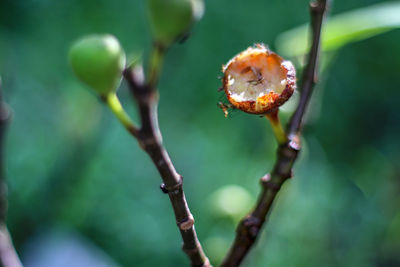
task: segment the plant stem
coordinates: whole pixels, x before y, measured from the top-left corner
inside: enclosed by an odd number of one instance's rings
[[[113,93],[109,93],[105,98],[105,101],[110,109],[118,119],[121,123],[132,135],[137,136],[137,129],[133,121],[132,120],[123,108],[115,92],[111,92]]]
[[[160,75],[164,57],[166,50],[166,48],[162,45],[154,42],[150,57],[148,75],[148,85],[150,89],[155,89]]]
[[[308,57],[308,61],[305,68],[303,72],[302,81],[300,88],[300,100],[298,105],[288,124],[288,129],[289,136],[293,136],[298,134],[301,131],[302,123],[306,109],[311,98],[314,86],[318,79],[317,70],[319,55],[322,24],[324,19],[328,5],[330,4],[330,0],[319,0],[310,3],[311,26],[312,32],[312,45]]]
[[[277,140],[279,145],[285,144],[288,140],[287,136],[283,128],[278,115],[279,109],[277,109],[265,115],[266,118],[270,121],[272,129]]]
[[[165,47],[154,44],[149,64],[148,81],[145,83],[142,66],[129,66],[124,72],[124,76],[128,83],[130,89],[138,106],[142,128],[138,129],[124,110],[116,94],[112,93],[102,98],[111,110],[128,131],[136,138],[140,145],[148,154],[159,172],[163,182],[161,186],[162,191],[168,195],[174,211],[176,222],[180,231],[183,240],[183,244],[182,248],[189,258],[193,267],[212,267],[202,248],[197,236],[194,226],[194,218],[189,209],[183,189],[183,181],[181,175],[178,174],[162,142],[162,136],[159,129],[157,108],[158,102],[158,92],[156,88],[162,66],[164,55],[166,51]]]
[[[134,135],[143,149],[147,152],[159,172],[163,182],[161,186],[162,191],[168,195],[175,215],[175,219],[183,240],[183,244],[182,248],[189,258],[192,267],[212,267],[204,252],[198,239],[196,231],[194,227],[194,218],[190,211],[183,189],[183,181],[181,175],[178,174],[162,142],[162,136],[159,128],[158,121],[157,107],[158,103],[158,93],[155,87],[158,79],[161,67],[161,62],[159,59],[163,58],[164,50],[155,49],[157,61],[153,58],[150,64],[150,72],[147,84],[144,82],[143,71],[141,66],[129,68],[124,71],[124,76],[138,106],[141,123],[141,127],[138,131],[137,135]]]
[[[308,63],[304,72],[301,87],[299,104],[288,125],[289,141],[279,146],[277,152],[277,158],[271,174],[267,174],[261,178],[262,191],[254,208],[239,224],[236,231],[236,237],[231,247],[221,265],[221,267],[232,267],[239,266],[255,242],[270,210],[276,196],[284,182],[292,176],[292,169],[300,149],[300,133],[302,120],[316,80],[316,73],[320,42],[320,34],[323,21],[327,8],[327,0],[318,0],[310,3],[311,24],[312,32],[312,44],[308,59]]]

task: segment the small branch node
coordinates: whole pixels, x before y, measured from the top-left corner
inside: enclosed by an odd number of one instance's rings
[[[280,190],[281,186],[271,181],[271,175],[269,174],[265,174],[260,180],[261,184],[264,188],[268,188],[272,190],[273,191],[278,192]]]
[[[164,183],[163,182],[160,186],[161,191],[165,194],[168,194],[169,192],[166,188]]]
[[[298,135],[295,135],[295,136],[291,138],[291,140],[288,145],[289,148],[294,151],[299,152],[301,149],[301,144],[300,139]]]
[[[249,235],[252,239],[256,239],[258,234],[260,230],[261,229],[257,226],[253,226],[249,228]]]
[[[283,145],[278,148],[278,154],[283,156],[288,159],[292,159],[296,157],[300,150],[300,144],[295,141],[292,140],[288,143]]]
[[[191,214],[190,213],[188,217],[183,219],[181,222],[177,222],[178,227],[182,230],[185,231],[186,231],[192,228],[194,224],[195,221],[193,215]]]
[[[174,184],[175,185],[168,186],[164,185],[165,190],[169,193],[167,194],[177,194],[182,191],[183,181],[183,180],[182,176],[179,175],[180,178],[179,179],[178,183]]]
[[[175,195],[179,193],[180,192],[182,187],[182,183],[178,184],[174,186],[166,188],[168,187],[163,183],[160,185],[160,189],[161,189],[163,193],[167,194],[171,194]]]
[[[256,239],[259,232],[260,231],[261,221],[260,219],[255,217],[251,215],[250,215],[243,221],[243,225],[247,231],[247,235],[250,239],[254,240]]]

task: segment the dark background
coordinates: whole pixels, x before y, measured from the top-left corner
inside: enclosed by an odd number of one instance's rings
[[[148,54],[151,38],[147,21],[145,1],[72,0],[68,1],[34,0],[0,0],[0,69],[5,97],[13,110],[13,120],[7,138],[7,173],[9,188],[9,209],[8,224],[17,250],[26,266],[104,266],[87,259],[96,259],[106,266],[186,266],[188,262],[180,248],[181,242],[168,199],[159,189],[160,177],[148,157],[95,95],[74,77],[67,60],[68,49],[75,39],[89,33],[112,33],[119,39],[130,59],[140,53]],[[244,266],[400,266],[400,140],[400,39],[399,30],[392,30],[380,35],[347,45],[335,52],[335,56],[323,73],[311,105],[303,140],[304,148],[296,165],[294,178],[285,185],[276,202],[267,227],[254,250],[250,254]],[[165,144],[178,170],[184,176],[184,186],[191,209],[196,219],[196,228],[206,252],[215,264],[221,259],[234,236],[234,228],[239,219],[249,210],[259,191],[258,179],[270,169],[274,161],[276,145],[272,132],[265,119],[237,112],[226,120],[217,105],[222,95],[217,92],[221,66],[237,53],[256,42],[267,43],[272,50],[280,50],[274,43],[280,33],[309,21],[307,1],[277,0],[266,1],[206,0],[206,11],[202,20],[195,26],[191,37],[184,45],[174,45],[167,55],[159,87],[161,96],[159,118]],[[335,1],[331,10],[331,15],[372,5],[380,0]],[[134,117],[136,110],[124,83],[118,93],[128,110]],[[281,114],[284,122],[291,113],[287,111]]]

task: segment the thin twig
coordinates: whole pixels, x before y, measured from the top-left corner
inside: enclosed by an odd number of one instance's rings
[[[261,178],[262,190],[253,211],[240,222],[237,228],[236,238],[220,267],[230,267],[239,266],[255,242],[270,210],[276,196],[284,182],[292,176],[292,168],[300,150],[300,134],[303,117],[311,96],[313,87],[315,85],[317,76],[317,66],[320,42],[321,29],[323,21],[327,8],[327,0],[318,0],[310,3],[310,9],[312,34],[312,44],[308,59],[308,63],[303,73],[300,95],[300,101],[294,114],[289,122],[287,129],[289,140],[288,142],[279,146],[277,152],[277,158],[272,172]]]
[[[311,97],[313,90],[314,86],[317,81],[317,73],[318,61],[320,46],[320,40],[322,24],[329,2],[330,1],[324,0],[322,1],[310,2],[311,27],[313,35],[313,40],[309,55],[307,64],[303,73],[301,88],[301,96],[300,101],[297,108],[295,112],[292,116],[289,122],[288,126],[288,130],[289,136],[297,135],[301,128],[302,122],[306,108]]]
[[[10,235],[6,226],[7,205],[7,187],[5,179],[4,162],[4,141],[5,135],[10,117],[10,111],[6,104],[3,102],[1,88],[1,80],[0,83],[0,266],[5,267],[22,267],[22,265],[13,246],[12,241]]]
[[[182,186],[182,177],[177,172],[162,142],[162,138],[158,123],[157,107],[158,103],[158,93],[155,87],[158,79],[162,57],[164,52],[155,46],[156,51],[156,55],[153,55],[154,64],[159,65],[151,67],[149,82],[145,83],[142,67],[138,67],[127,68],[124,72],[124,76],[127,82],[137,104],[140,114],[141,126],[136,135],[132,134],[138,141],[140,145],[148,154],[159,172],[163,182],[161,186],[162,191],[168,195],[173,208],[177,224],[183,240],[183,244],[182,248],[189,258],[193,267],[212,267],[202,248],[198,239],[194,226],[194,219],[189,209]]]

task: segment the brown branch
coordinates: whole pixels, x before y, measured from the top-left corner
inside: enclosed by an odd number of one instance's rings
[[[312,45],[309,52],[308,61],[302,76],[301,92],[301,97],[297,108],[295,112],[292,116],[288,125],[288,130],[289,136],[297,135],[300,131],[304,114],[313,91],[314,86],[317,82],[318,56],[319,58],[320,40],[322,23],[325,16],[329,1],[325,0],[313,2],[310,3],[311,26],[313,37]]]
[[[194,219],[189,209],[182,186],[182,178],[177,172],[162,142],[162,138],[158,123],[157,107],[158,101],[158,93],[154,86],[158,78],[157,74],[151,73],[152,79],[147,85],[144,81],[143,71],[141,67],[135,67],[133,68],[127,68],[124,72],[124,76],[137,103],[140,115],[141,127],[136,134],[132,134],[138,141],[140,145],[148,154],[159,172],[163,182],[161,186],[162,191],[168,195],[174,211],[176,222],[181,234],[183,240],[183,244],[182,248],[189,258],[192,266],[201,267],[212,267],[202,248],[198,239],[194,226]]]
[[[13,246],[12,241],[6,226],[6,218],[8,205],[7,200],[7,187],[5,179],[4,160],[4,139],[11,113],[8,107],[3,101],[1,93],[1,79],[0,81],[0,266],[5,267],[21,267],[22,265]]]
[[[291,118],[288,125],[287,130],[289,138],[288,142],[279,146],[277,152],[277,158],[272,172],[261,178],[262,190],[253,211],[240,222],[237,228],[236,237],[221,266],[222,267],[230,267],[239,266],[255,242],[270,210],[276,196],[284,182],[292,176],[292,168],[295,162],[300,149],[300,134],[303,117],[311,96],[316,80],[317,66],[320,42],[321,29],[323,21],[327,8],[327,0],[318,0],[310,3],[310,9],[312,34],[312,46],[308,58],[308,62],[303,73],[300,95],[300,100],[295,112]]]

